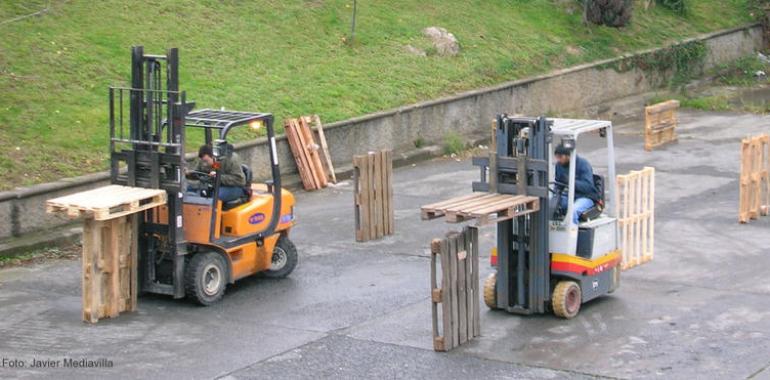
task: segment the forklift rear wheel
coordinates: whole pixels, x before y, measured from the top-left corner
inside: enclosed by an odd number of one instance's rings
[[[577,283],[573,281],[560,281],[557,284],[553,292],[552,301],[553,311],[555,315],[563,318],[570,319],[576,316],[580,309],[582,301],[581,289]]]
[[[200,304],[206,306],[210,305],[220,300],[223,295],[227,281],[226,276],[226,265],[222,256],[213,252],[202,252],[193,256],[187,266],[185,276],[185,290],[188,297]]]
[[[285,236],[281,236],[278,241],[273,251],[270,268],[264,272],[265,276],[272,278],[283,278],[289,275],[295,268],[298,262],[298,254],[295,245]]]
[[[487,306],[491,309],[497,309],[496,301],[497,297],[496,290],[496,273],[492,273],[485,279],[483,291],[484,301]]]

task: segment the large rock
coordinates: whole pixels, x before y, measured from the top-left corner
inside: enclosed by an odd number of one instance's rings
[[[430,38],[436,50],[437,54],[441,55],[452,56],[459,54],[460,48],[459,43],[454,35],[443,28],[434,26],[423,29],[423,34],[429,38]]]

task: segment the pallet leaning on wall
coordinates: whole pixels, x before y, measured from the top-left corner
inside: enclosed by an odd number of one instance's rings
[[[314,137],[306,118],[302,117],[294,119],[288,119],[284,121],[285,131],[292,153],[293,154],[304,189],[309,191],[324,188],[328,185],[327,175],[319,153],[319,146],[315,141]]]
[[[84,216],[82,263],[82,317],[84,321],[94,323],[105,317],[117,317],[120,313],[134,311],[137,305],[138,257],[137,251],[138,219],[143,211],[166,204],[167,196],[166,190],[140,188],[116,185],[110,185],[95,189],[48,200],[45,209],[50,213],[61,212],[72,218]]]
[[[632,171],[626,175],[617,175],[617,181],[616,200],[618,220],[618,225],[620,236],[620,247],[623,259],[621,268],[625,270],[652,260],[654,256],[654,217],[655,195],[655,169],[651,167],[646,167],[639,171]]]
[[[741,153],[739,216],[739,223],[747,223],[752,219],[756,219],[761,215],[766,216],[770,210],[770,161],[770,135],[764,134],[742,140]]]
[[[664,102],[645,107],[644,113],[645,119],[644,136],[645,134],[645,150],[650,151],[654,148],[665,144],[677,141],[676,128],[678,121],[677,111],[678,111],[680,104],[676,99]]]
[[[431,243],[431,290],[433,341],[435,351],[448,351],[465,343],[480,335],[479,284],[478,231],[476,227],[466,226],[461,233],[454,232],[449,234],[443,239],[434,239]],[[440,261],[441,272],[441,278],[439,286],[437,261]]]
[[[376,152],[370,152],[365,155],[357,155],[353,157],[354,174],[353,172],[354,189],[355,219],[356,240],[360,242],[375,240],[394,233],[394,225],[392,183],[392,152],[387,150]]]

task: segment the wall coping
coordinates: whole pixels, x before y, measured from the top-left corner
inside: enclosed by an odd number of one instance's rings
[[[462,92],[456,94],[411,104],[330,123],[324,125],[324,130],[335,129],[404,113],[414,110],[432,106],[445,104],[486,94],[492,92],[513,88],[564,75],[591,69],[621,61],[636,56],[647,54],[674,46],[696,41],[702,41],[707,40],[741,31],[745,31],[763,26],[758,21],[744,25],[694,36],[660,47],[641,50],[624,54],[617,57],[582,64],[531,77],[505,82],[495,85]],[[110,179],[109,170],[75,177],[71,177],[52,182],[38,184],[27,187],[18,187],[14,189],[0,192],[0,202],[15,199],[21,199],[52,192],[86,185]],[[268,142],[264,136],[256,139],[235,144],[236,149],[263,145]],[[286,140],[286,135],[275,136],[277,141]],[[191,159],[195,154],[188,154],[186,158]]]

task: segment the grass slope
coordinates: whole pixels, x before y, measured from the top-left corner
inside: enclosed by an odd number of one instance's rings
[[[199,106],[272,112],[280,119],[293,115],[317,113],[328,122],[513,79],[652,46],[700,33],[734,26],[750,21],[747,0],[691,0],[690,13],[684,18],[658,6],[646,11],[637,5],[632,26],[621,30],[583,25],[575,0],[359,0],[356,42],[351,48],[344,41],[349,29],[352,0],[171,0],[137,1],[35,0],[0,2],[0,168],[4,174],[1,189],[102,170],[107,167],[107,85],[126,83],[129,76],[130,46],[141,43],[149,53],[162,53],[168,47],[180,47],[182,87]],[[424,26],[443,26],[459,38],[462,54],[451,58],[435,56],[421,57],[405,52],[404,45],[429,46],[420,33]],[[48,7],[48,11],[39,16],[4,22]]]

